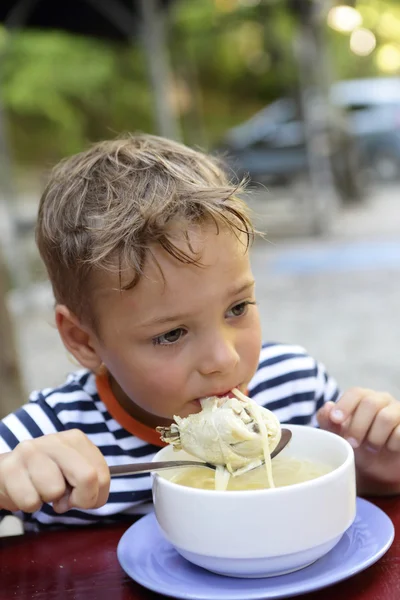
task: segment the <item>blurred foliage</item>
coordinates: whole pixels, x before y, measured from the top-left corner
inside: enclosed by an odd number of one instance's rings
[[[147,82],[144,62],[140,49],[134,47],[116,46],[93,39],[78,37],[59,32],[43,33],[29,30],[9,38],[4,50],[2,77],[2,95],[5,108],[10,116],[10,126],[13,145],[20,161],[41,161],[79,150],[87,141],[110,135],[125,129],[148,129],[152,126],[149,108],[151,100]]]
[[[84,38],[61,32],[42,32],[27,29],[11,35],[0,28],[1,95],[9,118],[10,135],[16,159],[21,164],[43,164],[80,149],[89,141],[113,136],[123,131],[153,131],[152,101],[143,52],[137,41],[131,44],[115,43],[93,38]],[[248,117],[274,98],[296,87],[296,67],[293,56],[292,45],[295,24],[285,7],[285,2],[271,3],[266,0],[175,0],[167,18],[169,45],[174,76],[171,91],[182,121],[185,141],[214,144],[226,129]],[[364,18],[364,25],[374,31],[379,44],[392,40],[400,33],[400,7],[396,0],[360,0],[357,6]],[[373,57],[355,57],[350,50],[347,36],[330,30],[327,37],[333,60],[333,72],[340,78],[379,74]]]
[[[400,3],[396,0],[360,0],[355,4],[363,19],[362,27],[368,29],[374,33],[377,41],[377,49],[367,56],[355,56],[351,51],[349,41],[349,34],[341,34],[329,30],[329,43],[335,71],[339,78],[355,78],[388,75],[400,75],[400,68],[391,73],[382,72],[378,65],[377,54],[384,44],[393,43],[400,49]]]

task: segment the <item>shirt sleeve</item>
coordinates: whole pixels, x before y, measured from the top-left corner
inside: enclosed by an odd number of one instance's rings
[[[335,402],[341,397],[341,392],[334,378],[328,374],[324,365],[319,362],[315,362],[315,371],[316,375],[315,386],[315,412],[312,418],[312,424],[316,426],[317,424],[316,413],[326,402]]]
[[[341,394],[335,381],[327,372],[323,364],[317,361],[302,347],[284,344],[270,343],[263,346],[257,371],[249,385],[249,394],[256,402],[274,412],[281,423],[309,425],[317,425],[316,412],[328,401],[336,401]]]
[[[31,396],[31,401],[7,416],[0,422],[0,454],[14,449],[20,442],[59,432],[65,429],[53,411],[41,395],[36,393]]]

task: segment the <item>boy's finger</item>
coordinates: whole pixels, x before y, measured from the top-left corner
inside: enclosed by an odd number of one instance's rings
[[[64,494],[66,487],[66,483],[62,473],[56,463],[49,457],[42,453],[34,453],[28,460],[28,472],[33,485],[37,491],[43,502],[52,502],[58,499]]]
[[[391,435],[387,443],[387,449],[393,452],[400,452],[400,425],[398,425],[394,430]]]
[[[376,416],[368,434],[367,441],[371,447],[378,450],[387,444],[395,430],[400,424],[400,402],[396,402],[389,404],[380,410]],[[395,436],[391,442],[395,443]]]
[[[376,393],[372,390],[361,388],[352,388],[347,390],[335,404],[335,409],[331,413],[331,417],[332,421],[339,424],[343,424],[354,412],[357,408],[359,404],[364,397],[373,395]]]
[[[73,489],[70,496],[70,507],[75,506],[81,508],[97,508],[104,505],[107,501],[109,493],[110,479],[109,467],[100,451],[81,431],[71,430],[59,435],[65,444],[48,444],[46,452],[60,467],[65,478]]]
[[[73,505],[78,508],[88,509],[96,506],[99,493],[99,474],[95,467],[83,456],[81,452],[72,447],[61,444],[52,444],[48,443],[45,454],[53,460],[60,470],[63,476],[73,489],[71,493],[71,504],[70,509]],[[37,454],[42,457],[43,451]]]
[[[67,512],[71,507],[70,497],[72,489],[68,486],[68,488],[64,495],[53,503],[53,507],[54,511],[60,514]]]
[[[341,426],[333,422],[331,418],[331,413],[333,409],[334,411],[335,405],[333,402],[327,402],[317,413],[317,420],[320,427],[322,429],[330,431],[334,433],[340,433]]]
[[[384,406],[384,401],[377,395],[369,397],[363,397],[345,428],[345,437],[352,446],[353,448],[357,448],[363,443],[379,412]]]
[[[26,470],[21,468],[21,469],[15,472],[13,476],[7,478],[5,484],[5,491],[10,501],[10,505],[14,505],[17,510],[21,510],[28,513],[32,513],[40,509],[43,503]],[[12,510],[8,505],[4,507]]]
[[[97,501],[92,508],[98,508],[106,504],[109,495],[110,481],[110,471],[105,459],[98,447],[93,444],[87,437],[79,431],[75,434],[77,434],[77,439],[73,439],[72,442],[75,448],[79,450],[87,459],[90,465],[94,467],[97,473],[98,487]],[[73,500],[74,496],[70,498]]]
[[[71,448],[68,453],[68,458],[63,451],[57,457],[57,461],[72,489],[70,496],[70,508],[75,507],[85,509],[94,508],[97,504],[99,492],[99,480],[97,471],[94,466],[87,461],[79,452]]]

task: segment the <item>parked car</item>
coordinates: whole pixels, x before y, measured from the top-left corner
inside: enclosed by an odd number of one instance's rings
[[[335,84],[331,90],[331,99],[334,104],[347,111],[350,130],[355,138],[363,163],[373,176],[384,181],[391,181],[399,179],[400,175],[400,78],[394,77],[392,78],[375,78],[343,81]]]
[[[222,153],[226,160],[239,177],[248,174],[253,181],[269,185],[289,185],[304,177],[309,171],[306,144],[306,135],[300,103],[292,98],[281,98],[256,114],[252,118],[228,131],[217,152]],[[340,196],[344,201],[362,198],[362,187],[357,177],[357,150],[352,136],[348,131],[346,118],[339,109],[329,106],[328,117],[328,150],[334,181]]]
[[[380,180],[391,181],[400,178],[400,78],[373,78],[336,82],[330,90],[330,104],[326,107],[328,118],[329,155],[335,184],[343,200],[359,199],[364,195],[365,172]],[[229,130],[219,148],[239,176],[248,173],[253,181],[272,185],[291,184],[308,172],[308,164],[304,123],[299,102],[293,98],[280,98],[257,113],[247,121]]]

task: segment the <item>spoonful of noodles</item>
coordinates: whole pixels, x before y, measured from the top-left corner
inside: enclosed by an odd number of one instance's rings
[[[281,430],[280,423],[272,412],[260,406],[237,389],[232,389],[233,397],[212,397],[201,400],[202,411],[184,418],[174,417],[175,423],[168,427],[158,427],[162,440],[173,445],[176,450],[182,449],[205,462],[217,466],[216,485],[217,489],[225,489],[230,476],[240,475],[265,463],[269,487],[274,487],[271,464],[271,454],[279,447],[279,451],[285,447],[291,438],[290,430]]]
[[[135,463],[110,467],[110,475],[113,477],[127,475],[144,473],[153,471],[157,471],[182,467],[201,467],[216,470],[217,466],[213,464],[206,462],[187,460],[179,460],[175,461],[167,461],[155,462]],[[288,444],[292,436],[292,432],[287,429],[281,429],[281,437],[276,447],[270,455],[272,459],[280,453]],[[261,466],[257,464],[247,470]]]

